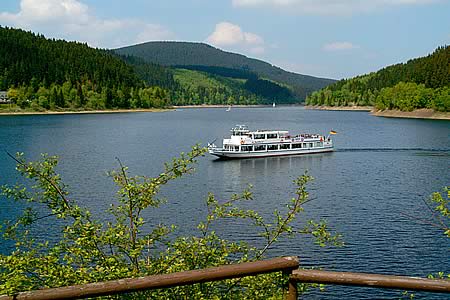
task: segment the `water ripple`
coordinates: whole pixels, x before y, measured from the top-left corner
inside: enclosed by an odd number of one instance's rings
[[[450,153],[450,149],[444,149],[424,148],[340,148],[335,150],[335,152],[409,152],[407,151],[415,152],[419,151],[424,152],[439,152],[443,153],[448,154]]]

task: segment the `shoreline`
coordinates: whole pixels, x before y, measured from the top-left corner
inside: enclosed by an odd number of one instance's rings
[[[321,106],[305,106],[305,109],[316,110],[341,111],[367,111],[371,115],[379,117],[394,118],[402,118],[421,119],[444,120],[450,120],[450,112],[438,112],[431,109],[418,109],[410,112],[397,110],[377,110],[371,106],[345,106],[341,107]]]
[[[438,112],[431,109],[418,109],[413,111],[409,112],[397,110],[389,110],[379,111],[375,110],[371,112],[371,115],[380,117],[393,118],[403,118],[422,119],[445,120],[450,120],[450,112]]]
[[[305,109],[312,110],[319,110],[338,111],[369,111],[369,112],[374,110],[374,107],[370,106],[318,106],[304,105]]]
[[[435,120],[450,120],[450,112],[438,112],[431,109],[419,109],[409,112],[397,110],[388,110],[380,111],[371,106],[344,106],[340,107],[324,106],[304,106],[305,109],[310,110],[344,111],[366,111],[371,115],[379,117],[394,118],[430,119]],[[128,109],[106,110],[69,111],[49,111],[37,112],[30,111],[0,112],[0,116],[40,115],[58,115],[81,114],[102,114],[125,113],[150,112],[162,112],[173,111],[179,109],[211,108],[227,108],[231,105],[183,105],[181,106],[172,106],[168,108],[160,109],[153,108],[151,109]],[[243,108],[254,108],[271,107],[271,105],[232,105],[230,107]]]
[[[229,107],[234,108],[232,107],[241,108],[250,108],[269,107],[269,106],[272,107],[271,105],[260,105],[262,104],[256,105],[233,105],[213,104],[207,104],[209,105],[203,104],[205,105],[184,105],[176,106],[172,106],[170,107],[174,109],[181,108],[227,108]]]
[[[169,108],[170,109],[129,109],[107,110],[97,110],[75,111],[45,111],[41,112],[37,111],[35,112],[31,111],[13,112],[0,112],[0,116],[8,116],[15,115],[13,116],[24,115],[55,115],[78,114],[103,114],[124,113],[147,112],[164,112],[174,110]]]
[[[9,116],[32,115],[58,115],[81,114],[101,114],[124,113],[149,112],[162,112],[173,111],[177,109],[204,108],[227,108],[231,105],[180,105],[182,106],[171,106],[167,108],[157,109],[158,108],[144,109],[127,109],[105,110],[95,110],[73,111],[4,111],[4,112],[0,110],[0,116]],[[243,108],[247,108],[272,107],[269,105],[232,105],[230,107]]]

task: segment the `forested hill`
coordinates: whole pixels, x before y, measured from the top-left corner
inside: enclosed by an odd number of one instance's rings
[[[444,46],[438,48],[428,56],[409,60],[408,62],[390,66],[373,73],[339,81],[321,90],[314,93],[307,98],[306,103],[310,105],[343,106],[354,105],[372,105],[379,109],[398,109],[406,111],[422,108],[431,108],[438,111],[450,111],[450,46]]]
[[[83,43],[69,42],[62,40],[48,39],[41,35],[19,29],[0,27],[0,90],[7,90],[9,99],[23,109],[42,110],[60,108],[99,109],[119,107],[124,108],[130,107],[131,99],[130,92],[144,87],[144,83],[135,72],[132,67],[108,51],[92,48]]]
[[[299,99],[293,95],[289,88],[272,81],[264,79],[248,71],[213,67],[207,68],[187,67],[180,69],[145,62],[142,58],[126,55],[121,55],[109,50],[91,48],[86,44],[45,38],[44,36],[27,31],[0,26],[0,91],[7,91],[7,95],[14,105],[0,104],[0,110],[8,109],[13,111],[17,109],[28,110],[97,110],[121,108],[140,108],[163,107],[174,105],[235,104],[298,103]],[[199,80],[192,81],[193,76]]]
[[[314,91],[324,87],[336,81],[335,80],[320,78],[289,72],[260,60],[249,58],[243,55],[223,51],[203,43],[179,42],[167,42],[150,42],[126,47],[114,50],[120,54],[131,55],[140,57],[149,62],[155,63],[167,66],[211,66],[248,71],[253,72],[261,77],[285,84],[292,88],[296,96],[301,99],[305,99],[306,95]]]
[[[61,84],[67,81],[75,83],[81,83],[85,81],[91,81],[94,85],[105,86],[121,85],[132,87],[140,85],[141,81],[130,66],[107,51],[94,49],[84,44],[76,42],[68,42],[63,40],[47,39],[43,36],[17,29],[0,27],[0,89],[5,89],[11,86],[42,84],[46,85],[52,83]]]

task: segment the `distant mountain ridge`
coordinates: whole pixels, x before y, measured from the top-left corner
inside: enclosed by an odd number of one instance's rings
[[[326,86],[335,82],[335,80],[304,75],[286,71],[261,60],[250,58],[243,55],[230,52],[226,52],[203,43],[162,41],[160,42],[149,42],[125,47],[113,50],[117,53],[123,55],[131,55],[139,57],[150,63],[160,64],[165,66],[180,67],[187,66],[191,68],[194,66],[206,66],[221,67],[252,72],[257,74],[262,78],[267,79],[290,86],[297,97],[304,99],[309,94]]]

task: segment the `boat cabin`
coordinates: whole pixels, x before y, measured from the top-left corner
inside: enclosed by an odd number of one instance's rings
[[[223,147],[219,148],[214,145],[210,145],[209,153],[221,157],[252,157],[273,156],[310,153],[326,152],[333,151],[333,146],[330,138],[317,134],[311,134],[305,133],[294,136],[290,136],[288,130],[262,130],[250,131],[246,125],[236,125],[231,131],[231,137],[223,139]]]

